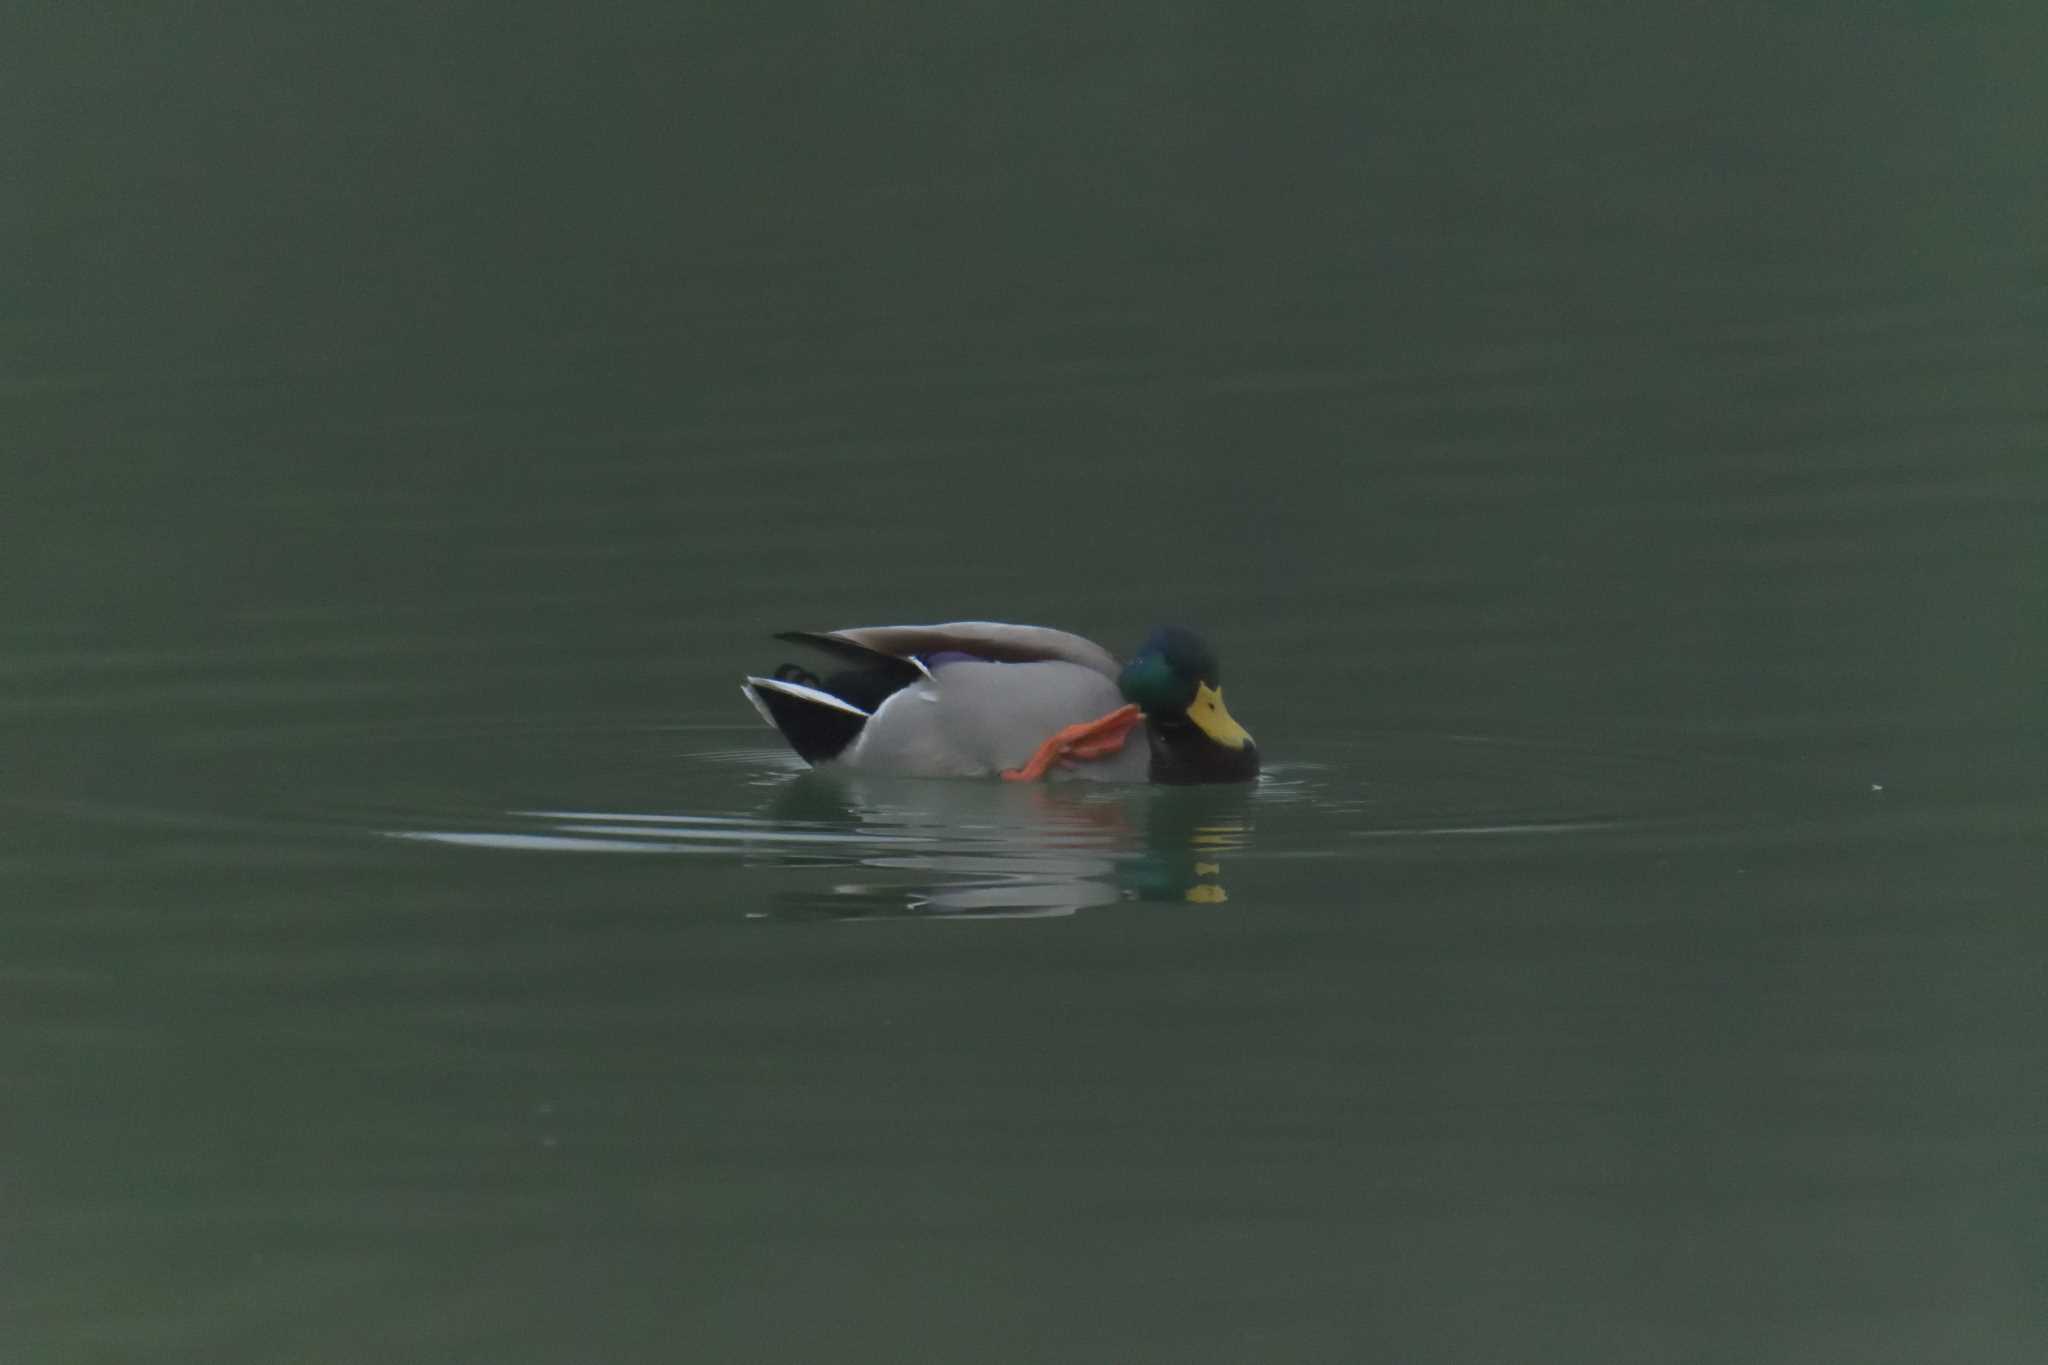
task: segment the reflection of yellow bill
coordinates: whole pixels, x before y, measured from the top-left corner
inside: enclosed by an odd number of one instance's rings
[[[1185,898],[1188,902],[1210,904],[1223,902],[1228,899],[1227,892],[1222,886],[1213,884],[1198,884],[1188,889],[1185,894]]]
[[[1220,865],[1216,863],[1209,863],[1199,862],[1194,864],[1193,871],[1195,875],[1200,876],[1208,875],[1212,876],[1220,874]]]

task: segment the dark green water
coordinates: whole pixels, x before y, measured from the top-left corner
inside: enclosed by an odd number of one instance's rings
[[[51,7],[5,20],[0,137],[0,1360],[45,1361],[2038,1361],[2048,1355],[2044,644],[2048,605],[2048,23],[2037,10],[1818,17],[1738,4],[1661,17],[1501,6],[701,10],[436,4],[378,9]],[[737,695],[737,677],[781,659],[772,630],[963,615],[1062,624],[1124,649],[1161,618],[1203,624],[1272,766],[1253,791],[1092,791],[804,779]]]

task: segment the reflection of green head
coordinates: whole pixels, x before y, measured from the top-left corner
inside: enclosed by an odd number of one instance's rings
[[[1220,904],[1229,902],[1228,884],[1231,855],[1249,844],[1252,829],[1250,789],[1240,785],[1216,785],[1153,793],[1155,798],[1144,802],[1145,824],[1143,845],[1136,855],[1118,864],[1116,876],[1126,893],[1142,901]]]

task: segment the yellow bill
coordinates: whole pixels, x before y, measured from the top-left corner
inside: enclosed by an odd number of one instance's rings
[[[1199,682],[1194,700],[1185,713],[1210,739],[1227,748],[1240,749],[1253,742],[1250,734],[1232,718],[1224,705],[1221,690]]]

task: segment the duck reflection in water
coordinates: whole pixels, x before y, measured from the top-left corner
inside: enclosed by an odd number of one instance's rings
[[[939,783],[808,773],[780,786],[762,814],[763,826],[835,831],[848,857],[825,864],[836,871],[859,870],[826,886],[778,893],[764,916],[845,919],[914,916],[990,918],[1063,915],[1126,901],[1215,904],[1227,901],[1228,856],[1247,846],[1252,826],[1249,787],[1107,788],[1078,783],[1045,785]]]

